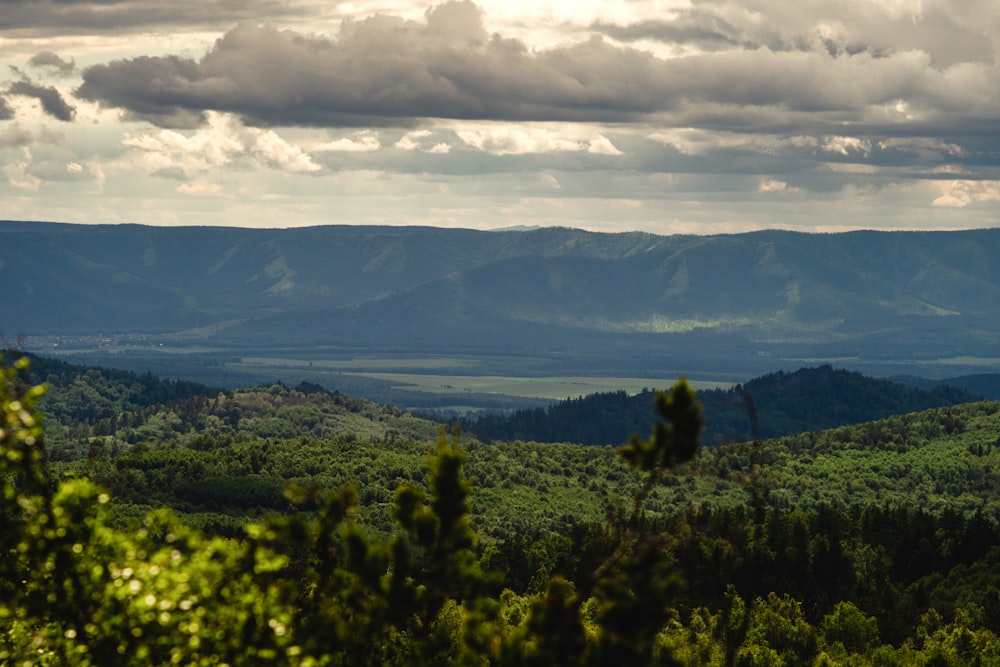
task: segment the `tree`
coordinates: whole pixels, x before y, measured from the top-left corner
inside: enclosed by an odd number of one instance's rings
[[[835,606],[833,612],[824,617],[820,625],[824,644],[835,649],[839,653],[865,654],[879,645],[880,641],[877,620],[873,617],[866,615],[852,603],[848,601],[840,601]]]
[[[383,665],[494,664],[603,664],[615,655],[646,664],[664,658],[654,639],[670,613],[666,597],[675,586],[660,541],[643,529],[642,502],[665,470],[695,455],[701,422],[693,391],[682,381],[657,401],[663,421],[656,424],[650,441],[634,437],[621,456],[647,474],[617,547],[580,585],[553,576],[544,594],[527,599],[500,593],[497,575],[484,569],[477,558],[477,536],[468,521],[470,487],[462,472],[465,455],[455,438],[440,436],[424,490],[405,484],[396,494],[394,515],[400,530],[385,542],[370,535],[352,519],[356,496],[352,488],[323,493],[313,488],[289,488],[288,497],[299,511],[250,526],[244,539],[210,538],[164,511],[152,512],[135,532],[115,529],[110,522],[108,493],[86,479],[51,480],[44,462],[42,419],[36,408],[45,388],[31,386],[22,380],[26,364],[19,362],[3,371],[0,476],[4,481],[0,535],[0,616],[6,627],[0,635],[0,661],[46,665],[191,664]]]

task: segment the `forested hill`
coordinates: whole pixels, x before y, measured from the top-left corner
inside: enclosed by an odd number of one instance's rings
[[[74,364],[35,355],[0,351],[0,359],[10,360],[23,356],[30,360],[28,379],[35,384],[45,383],[49,388],[41,402],[46,418],[46,439],[50,457],[56,460],[70,460],[82,457],[105,456],[126,450],[134,444],[187,445],[204,438],[282,438],[337,435],[363,439],[391,440],[397,437],[424,440],[435,438],[440,425],[414,416],[398,408],[348,396],[306,382],[294,388],[278,385],[227,391],[191,382],[167,380],[152,375]]]
[[[768,438],[864,422],[901,414],[980,400],[978,395],[948,386],[939,386],[924,390],[824,365],[816,368],[804,368],[794,372],[777,372],[757,378],[731,390],[706,390],[698,393],[704,407],[705,427],[702,441],[707,444],[751,440],[754,436],[746,398],[750,398],[755,409],[760,438]],[[623,391],[599,393],[560,402],[549,407],[518,411],[508,415],[488,415],[465,420],[464,427],[481,438],[503,440],[532,440],[542,442],[572,442],[582,444],[622,444],[634,433],[645,435],[655,417],[653,389],[630,396]]]
[[[92,422],[136,409],[196,397],[215,396],[220,389],[189,381],[163,379],[150,373],[138,374],[130,371],[74,364],[59,360],[27,353],[0,350],[0,358],[10,360],[25,356],[30,362],[28,379],[35,384],[45,383],[50,387],[43,404],[46,415],[57,423],[67,425],[82,422]]]

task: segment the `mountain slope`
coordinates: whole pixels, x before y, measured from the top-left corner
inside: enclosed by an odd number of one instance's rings
[[[355,305],[415,286],[460,270],[515,255],[627,255],[647,246],[654,237],[644,234],[629,234],[606,238],[571,230],[540,230],[536,232],[481,232],[427,228],[324,227],[277,230],[218,228],[181,228],[0,222],[0,276],[9,288],[5,327],[29,333],[149,330],[174,330],[199,323],[259,316],[272,312],[290,312]]]
[[[638,233],[600,234],[568,229],[495,232],[426,228],[328,227],[276,230],[0,223],[0,278],[8,288],[1,336],[118,332],[166,333],[198,328],[214,347],[264,348],[327,345],[339,348],[447,353],[460,349],[502,353],[514,351],[569,357],[578,371],[612,358],[619,368],[652,364],[683,369],[719,368],[759,358],[761,370],[814,360],[861,358],[871,363],[927,362],[956,357],[995,358],[1000,339],[1000,272],[1000,230],[941,232],[861,232],[821,235],[774,231],[712,236],[659,236]]]

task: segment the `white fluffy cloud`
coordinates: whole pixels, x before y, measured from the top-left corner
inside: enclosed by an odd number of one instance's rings
[[[550,127],[534,125],[477,124],[456,128],[455,132],[464,143],[479,150],[496,155],[515,155],[566,152],[583,152],[613,156],[622,154],[609,139],[586,126],[574,125]]]
[[[942,194],[931,202],[935,206],[962,208],[974,203],[989,202],[1000,202],[1000,181],[985,181],[953,180],[939,183],[938,187]]]
[[[380,141],[376,135],[369,131],[363,131],[352,136],[344,137],[320,143],[312,147],[312,152],[371,152],[380,150],[382,147]]]
[[[121,143],[135,150],[137,163],[149,171],[179,170],[185,173],[206,172],[219,169],[240,161],[251,162],[283,171],[296,173],[320,171],[321,167],[301,148],[286,142],[276,131],[242,127],[236,119],[229,115],[210,113],[206,126],[189,133],[162,129],[127,135]]]

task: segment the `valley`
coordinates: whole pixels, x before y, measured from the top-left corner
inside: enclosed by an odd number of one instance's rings
[[[445,358],[462,372],[440,374],[512,377],[612,377],[737,382],[769,372],[827,363],[877,376],[911,375],[935,378],[998,370],[1000,279],[993,257],[1000,256],[1000,232],[991,229],[947,232],[857,232],[821,235],[774,231],[708,236],[659,236],[642,233],[603,234],[563,228],[488,232],[454,229],[332,226],[301,229],[171,228],[0,222],[0,279],[9,287],[0,336],[40,352],[75,356],[83,361],[186,377],[230,387],[279,379],[240,361],[249,358],[279,359],[290,367],[301,361],[341,363],[357,358],[379,360],[358,372],[435,372]],[[360,378],[351,386],[363,391],[366,382],[385,387],[379,378]],[[394,369],[392,359],[410,359]]]

